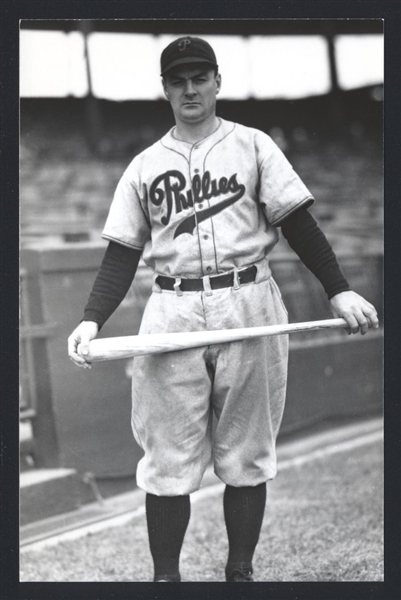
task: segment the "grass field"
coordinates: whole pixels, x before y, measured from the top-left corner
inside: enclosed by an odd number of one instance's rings
[[[275,582],[383,581],[383,462],[381,442],[375,442],[358,448],[320,458],[298,467],[291,467],[279,473],[276,479],[268,484],[268,494],[264,524],[254,559],[255,580]],[[52,547],[21,554],[21,581],[59,582],[64,581],[152,581],[152,565],[147,539],[145,516],[134,519],[128,524],[85,536],[74,541],[64,541]],[[222,581],[227,550],[221,494],[200,499],[193,504],[191,520],[184,543],[181,560],[182,581]]]

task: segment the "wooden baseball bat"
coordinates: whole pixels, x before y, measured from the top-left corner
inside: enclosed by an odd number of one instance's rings
[[[90,362],[131,358],[136,356],[168,352],[249,339],[265,336],[279,335],[307,331],[326,329],[345,328],[348,322],[341,318],[333,319],[269,326],[220,330],[155,334],[126,336],[91,340],[89,344],[89,354],[85,355],[86,360]]]

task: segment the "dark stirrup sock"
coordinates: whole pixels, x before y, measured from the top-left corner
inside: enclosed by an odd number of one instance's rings
[[[226,578],[228,578],[234,569],[240,569],[252,573],[252,559],[258,541],[263,520],[266,500],[266,482],[256,486],[238,487],[226,486],[224,496],[224,514],[228,537],[229,545],[229,553],[226,568]]]
[[[169,497],[146,494],[146,509],[148,532],[150,549],[154,564],[154,580],[181,581],[179,570],[179,559],[182,545],[190,516],[190,499],[189,495]]]

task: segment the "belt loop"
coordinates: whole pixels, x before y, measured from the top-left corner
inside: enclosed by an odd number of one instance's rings
[[[182,296],[183,294],[183,293],[180,287],[181,282],[181,278],[180,277],[176,277],[175,280],[175,282],[173,286],[174,288],[174,290],[178,296]]]
[[[238,269],[236,268],[234,268],[233,275],[233,288],[236,290],[240,288],[240,282],[239,278]]]
[[[211,294],[213,293],[212,291],[210,281],[210,276],[207,275],[202,278],[203,280],[203,282],[204,290],[207,296],[213,295]]]

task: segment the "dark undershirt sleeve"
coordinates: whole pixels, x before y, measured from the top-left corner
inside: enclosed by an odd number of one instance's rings
[[[292,248],[311,272],[320,280],[329,298],[341,292],[350,290],[350,286],[342,274],[333,251],[326,238],[307,208],[302,207],[283,220],[281,224],[282,233]],[[126,295],[135,275],[141,255],[141,251],[110,241],[85,308],[83,320],[96,322],[100,329],[117,308]]]
[[[93,321],[97,323],[100,329],[106,321],[116,309],[125,297],[131,285],[135,275],[141,255],[141,251],[114,242],[110,242],[105,254],[97,275],[87,303],[84,310],[84,316],[82,320],[87,321]]]
[[[324,234],[319,227],[315,220],[306,207],[302,207],[281,222],[280,226],[283,234],[290,246],[296,253],[305,265],[320,281],[329,299],[341,292],[348,291],[351,289],[347,281],[341,271],[333,251]]]

